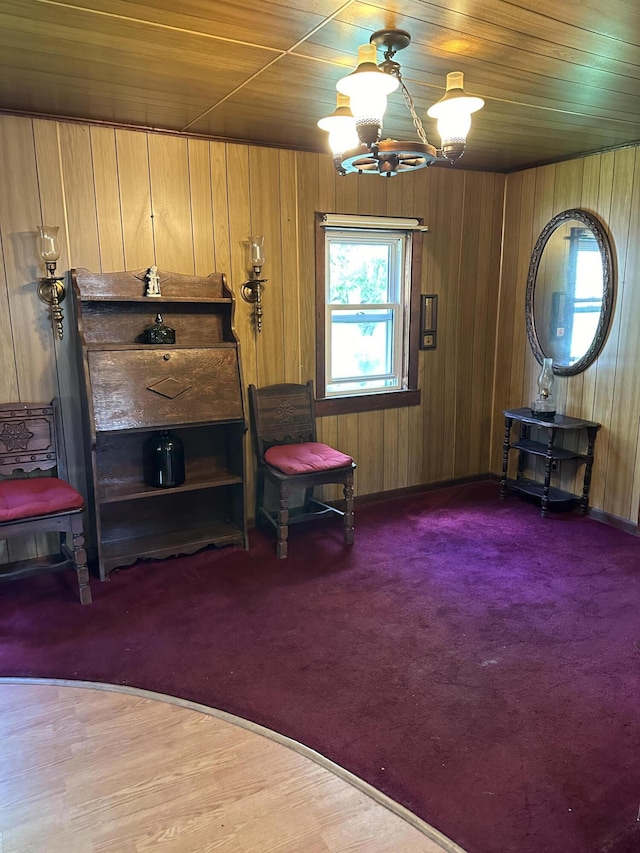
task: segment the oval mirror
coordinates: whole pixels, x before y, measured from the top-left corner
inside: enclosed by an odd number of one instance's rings
[[[552,358],[554,373],[561,375],[574,375],[585,369],[595,360],[605,341],[611,315],[613,296],[612,252],[604,227],[594,216],[581,210],[571,209],[554,216],[540,234],[532,254],[528,275],[525,307],[528,339],[536,358],[541,364],[543,358]]]

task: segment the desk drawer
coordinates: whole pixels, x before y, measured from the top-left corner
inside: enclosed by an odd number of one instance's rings
[[[91,351],[88,356],[94,408],[95,428],[99,431],[168,426],[176,424],[221,420],[243,419],[240,379],[236,348],[200,348],[184,350],[159,347],[151,349],[108,351]]]

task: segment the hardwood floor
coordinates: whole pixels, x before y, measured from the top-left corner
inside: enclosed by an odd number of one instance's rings
[[[238,853],[319,853],[345,851],[383,853],[465,853],[460,848],[401,807],[306,748],[235,717],[167,697],[107,685],[73,686],[73,682],[37,682],[0,679],[0,853],[135,853],[152,850],[180,853],[219,851]]]

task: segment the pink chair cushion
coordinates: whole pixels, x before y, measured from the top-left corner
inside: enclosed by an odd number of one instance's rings
[[[334,449],[327,445],[315,442],[273,446],[265,452],[265,460],[268,464],[286,474],[304,474],[346,467],[352,464],[352,457]]]
[[[58,512],[82,508],[84,504],[82,495],[65,481],[52,477],[39,477],[9,480],[0,482],[0,522],[9,521],[47,515]]]

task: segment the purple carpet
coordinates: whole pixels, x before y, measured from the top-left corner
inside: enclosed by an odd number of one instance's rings
[[[60,574],[0,585],[0,674],[104,681],[168,693],[223,709],[281,732],[324,754],[408,807],[472,853],[638,853],[640,846],[640,539],[572,513],[541,519],[537,508],[514,497],[499,502],[496,483],[484,482],[357,508],[355,547],[343,548],[339,522],[292,527],[288,560],[276,560],[271,536],[253,530],[250,551],[225,549],[162,562],[144,562],[113,575],[109,583],[92,582],[95,603],[84,608],[77,603],[74,577]]]

